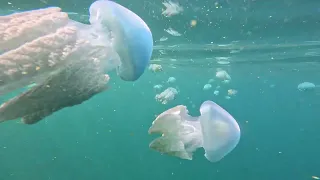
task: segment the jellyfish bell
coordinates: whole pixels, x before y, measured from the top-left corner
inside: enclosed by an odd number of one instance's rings
[[[201,105],[200,110],[201,115],[199,118],[202,130],[203,140],[203,147],[206,151],[205,156],[208,160],[212,162],[216,162],[220,160],[234,149],[238,143],[240,139],[240,128],[238,124],[234,118],[225,110],[221,107],[215,103],[211,101],[206,101]]]
[[[124,7],[112,1],[104,0],[98,0],[91,5],[89,10],[90,12],[90,23],[94,25],[98,24],[99,26],[101,25],[110,30],[114,37],[112,40],[113,46],[120,56],[121,62],[120,66],[118,68],[118,73],[121,78],[126,81],[135,81],[141,76],[148,65],[151,58],[153,47],[153,39],[152,34],[149,28],[143,20],[137,15],[131,11]]]
[[[238,124],[234,118],[229,113],[212,101],[205,101],[200,108],[200,117],[193,117],[189,115],[186,106],[179,105],[166,111],[161,114],[153,121],[152,125],[149,129],[149,134],[159,133],[163,135],[150,143],[149,147],[163,154],[165,154],[178,157],[183,159],[192,160],[193,152],[202,147],[205,151],[205,157],[211,162],[218,162],[233,150],[237,145],[240,139],[240,129]]]
[[[303,82],[299,84],[297,88],[298,88],[299,91],[310,91],[314,90],[317,86],[314,84],[310,82]]]
[[[129,10],[122,6],[110,1],[102,0],[93,3],[90,9],[90,25],[80,23],[69,19],[67,13],[61,12],[61,8],[48,8],[23,12],[0,17],[0,94],[2,95],[17,89],[25,87],[33,83],[37,84],[24,92],[9,100],[0,106],[0,122],[21,118],[24,123],[33,124],[63,108],[80,104],[106,89],[110,78],[108,74],[111,70],[119,68],[119,75],[123,80],[130,81],[137,80],[142,74],[149,62],[152,51],[152,36],[149,28],[139,17]],[[101,8],[107,10],[102,13]]]

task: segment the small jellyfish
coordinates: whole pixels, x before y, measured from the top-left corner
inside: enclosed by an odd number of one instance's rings
[[[177,31],[171,28],[166,29],[164,30],[169,34],[173,36],[179,36],[183,35],[181,34]]]
[[[215,80],[213,79],[209,79],[208,82],[208,84],[212,84]]]
[[[203,88],[203,90],[208,90],[212,88],[212,85],[210,84],[205,84]]]
[[[227,84],[231,83],[230,82],[230,80],[226,79],[227,80],[223,80],[222,83]]]
[[[217,90],[215,90],[214,93],[214,95],[218,96],[219,95],[219,91]]]
[[[229,96],[225,96],[225,100],[226,99],[228,100],[232,98]]]
[[[163,86],[160,84],[156,85],[155,84],[153,88],[156,90],[158,90],[162,89]]]
[[[168,38],[166,37],[161,37],[160,40],[162,42],[168,40]]]
[[[316,88],[316,85],[310,82],[302,82],[304,83],[300,83],[298,86],[298,90],[301,91],[308,91],[312,90]]]
[[[230,60],[229,62],[230,57],[216,57],[217,62],[218,64],[225,65],[230,64]]]
[[[193,153],[199,148],[204,148],[206,159],[212,162],[218,162],[233,150],[237,145],[240,139],[240,127],[234,118],[225,110],[217,104],[211,101],[205,101],[200,108],[200,117],[193,117],[189,115],[186,106],[180,105],[174,107],[162,113],[153,121],[152,125],[149,129],[149,134],[160,133],[162,136],[152,141],[149,145],[150,148],[164,154],[178,157],[182,159],[192,160]]]
[[[150,64],[148,69],[151,71],[155,72],[159,72],[163,70],[161,65],[157,64]]]
[[[178,91],[174,88],[170,87],[168,88],[159,94],[156,95],[155,98],[158,102],[161,102],[162,104],[166,104],[170,101],[174,100],[176,95],[178,94]]]
[[[216,77],[222,80],[231,80],[231,79],[230,75],[225,71],[220,69],[216,72]]]
[[[182,12],[183,10],[182,6],[181,6],[177,3],[170,1],[166,1],[162,3],[166,8],[167,9],[163,10],[162,15],[167,16],[165,17],[170,17],[174,15],[176,15]]]
[[[167,81],[167,83],[174,83],[176,80],[177,79],[173,77],[169,77]]]
[[[229,89],[228,92],[228,96],[232,96],[236,95],[238,91],[233,89]]]

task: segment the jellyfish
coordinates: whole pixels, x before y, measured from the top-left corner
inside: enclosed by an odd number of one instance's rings
[[[163,103],[161,104],[166,104],[170,101],[174,100],[176,96],[178,93],[178,91],[174,88],[170,87],[168,88],[159,94],[156,95],[155,98],[157,101]]]
[[[174,15],[176,15],[182,12],[183,10],[183,8],[177,3],[169,1],[166,1],[162,3],[166,8],[167,9],[163,10],[162,15],[167,16],[165,17],[170,17]]]
[[[152,87],[156,90],[159,90],[163,88],[164,87],[160,84],[156,84],[158,85],[154,85],[154,87]]]
[[[227,91],[229,97],[230,96],[235,96],[238,92],[238,91],[234,89],[230,89]]]
[[[176,82],[176,78],[172,77],[169,77],[167,81],[167,83],[172,83]]]
[[[212,88],[212,85],[210,84],[205,84],[203,88],[203,90],[208,90]]]
[[[0,106],[0,122],[21,118],[25,124],[33,124],[63,108],[77,105],[106,90],[110,77],[107,73],[113,70],[117,70],[117,74],[123,81],[134,81],[140,78],[149,63],[153,48],[152,33],[144,21],[138,16],[126,8],[114,2],[106,0],[98,0],[89,7],[90,24],[85,24],[69,19],[67,14],[57,7],[53,7],[23,12],[0,17],[0,94],[2,95],[35,83],[36,85],[6,102]]]
[[[230,82],[231,78],[230,75],[224,70],[218,69],[216,73],[216,77],[222,80],[229,80]]]
[[[210,84],[214,83],[215,80],[213,79],[209,79],[208,82],[208,84]]]
[[[319,87],[314,84],[310,82],[302,82],[304,83],[300,83],[297,88],[298,88],[299,91],[309,91],[315,89],[317,87]]]
[[[160,133],[162,136],[152,141],[149,145],[150,148],[163,154],[174,156],[182,159],[193,160],[193,153],[199,148],[203,148],[205,151],[205,158],[211,162],[217,162],[224,158],[228,154],[236,147],[240,139],[240,128],[236,120],[225,110],[217,104],[211,101],[204,101],[200,108],[200,117],[193,117],[189,115],[186,106],[180,105],[174,107],[160,114],[153,122],[148,132],[151,134]]]
[[[162,66],[158,64],[150,64],[149,66],[149,70],[153,72],[159,72],[163,70]]]

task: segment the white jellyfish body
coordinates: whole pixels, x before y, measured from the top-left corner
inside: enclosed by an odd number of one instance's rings
[[[167,81],[167,83],[172,83],[176,82],[176,78],[172,77],[169,77]]]
[[[168,88],[159,94],[156,95],[155,98],[157,101],[163,103],[161,104],[166,104],[170,101],[174,100],[176,96],[178,93],[178,91],[174,88],[170,87]]]
[[[298,88],[299,91],[308,91],[312,90],[316,88],[316,85],[310,82],[302,82],[304,83],[300,83],[297,88]]]
[[[149,147],[161,153],[178,157],[183,159],[192,160],[193,152],[202,147],[205,151],[205,157],[211,162],[215,162],[219,161],[232,151],[237,145],[240,139],[240,127],[236,121],[228,112],[212,101],[205,101],[200,108],[200,117],[193,117],[189,115],[186,106],[179,105],[168,110],[162,113],[153,121],[152,125],[149,129],[149,134],[158,133],[162,134],[162,136],[154,140],[150,143]]]
[[[229,80],[230,82],[231,78],[230,75],[225,71],[220,69],[216,72],[216,77],[222,80]]]
[[[163,70],[161,65],[157,64],[150,64],[149,66],[149,70],[153,72],[159,72]]]
[[[219,91],[217,90],[215,90],[214,93],[214,95],[218,96],[219,95]]]
[[[226,79],[227,80],[223,80],[222,83],[226,84],[230,83],[230,80]]]
[[[238,91],[234,89],[230,89],[227,91],[229,97],[230,96],[235,96],[238,92]]]
[[[153,48],[153,40],[151,31],[144,21],[137,15],[128,9],[112,1],[104,0],[97,0],[91,4],[89,9],[90,17],[90,24],[85,24],[69,19],[68,14],[57,7],[52,7],[16,13],[0,17],[0,96],[34,83],[35,85],[26,89],[28,90],[10,99],[0,106],[0,122],[21,118],[24,123],[33,124],[63,108],[77,105],[106,90],[110,77],[106,74],[115,69],[117,70],[117,74],[123,81],[135,81],[143,74],[150,61]]]
[[[166,1],[162,3],[166,8],[167,9],[163,10],[162,14],[167,17],[172,17],[170,16],[176,15],[183,11],[183,8],[177,3],[170,1]]]
[[[161,84],[157,84],[156,86],[155,84],[153,88],[156,90],[158,90],[162,89],[163,86]]]
[[[216,80],[212,79],[209,79],[208,82],[208,84],[210,84],[214,82]]]
[[[208,90],[212,88],[212,85],[210,84],[205,84],[203,88],[203,90]]]

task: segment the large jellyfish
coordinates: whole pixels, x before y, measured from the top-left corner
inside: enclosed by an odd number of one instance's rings
[[[218,162],[234,149],[240,140],[240,129],[238,124],[234,118],[225,110],[215,103],[211,101],[205,101],[200,108],[200,117],[193,117],[189,115],[186,107],[182,105],[179,105],[160,114],[153,122],[149,130],[149,134],[158,133],[162,134],[162,136],[152,141],[149,146],[153,149],[161,153],[178,157],[183,159],[192,160],[193,152],[202,147],[205,151],[205,157],[211,162]]]
[[[61,12],[60,8],[55,7],[23,12],[0,17],[0,95],[22,88],[34,83],[37,84],[24,92],[9,100],[0,106],[0,122],[21,118],[24,123],[33,124],[63,108],[80,104],[106,89],[110,78],[107,73],[114,69],[123,81],[135,81],[142,75],[150,60],[153,47],[152,33],[144,21],[128,9],[114,2],[106,0],[99,0],[90,5],[90,25],[84,24],[69,19],[67,13]]]

